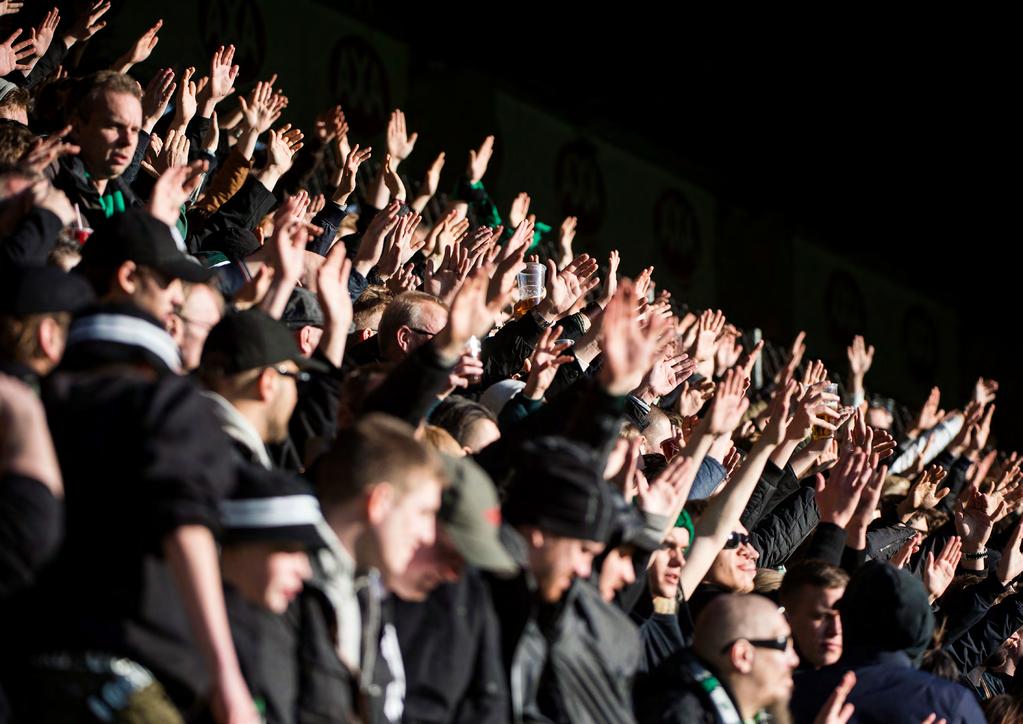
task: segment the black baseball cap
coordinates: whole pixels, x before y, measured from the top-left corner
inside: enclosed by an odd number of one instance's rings
[[[293,361],[303,370],[326,371],[327,367],[323,363],[303,357],[299,350],[292,334],[284,324],[258,309],[251,309],[227,315],[210,331],[202,351],[200,370],[232,374],[277,364],[289,360]]]
[[[281,319],[290,330],[298,330],[306,326],[312,326],[322,328],[325,324],[324,314],[316,296],[307,289],[296,287],[289,298],[284,312]]]
[[[82,264],[86,267],[97,264],[118,264],[129,260],[154,269],[168,277],[195,283],[207,281],[213,273],[180,249],[168,226],[161,221],[141,210],[131,210],[112,217],[102,223],[82,248]]]
[[[34,314],[43,314],[65,312],[75,313],[94,302],[95,296],[89,283],[80,275],[70,274],[54,266],[41,266],[37,267],[6,268],[0,276],[0,313],[19,318]]]

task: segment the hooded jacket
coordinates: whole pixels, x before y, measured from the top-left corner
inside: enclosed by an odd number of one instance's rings
[[[885,563],[870,562],[856,573],[839,604],[845,647],[842,659],[837,663],[819,670],[796,673],[792,705],[794,722],[813,722],[819,711],[847,671],[854,670],[857,683],[847,700],[857,708],[850,722],[882,722],[921,721],[933,712],[950,723],[983,723],[985,719],[975,698],[966,688],[945,679],[917,670],[916,666],[930,642],[934,627],[934,620],[923,584],[909,573]]]

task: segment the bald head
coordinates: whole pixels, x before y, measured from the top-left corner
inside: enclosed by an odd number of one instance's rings
[[[724,646],[737,639],[768,639],[787,633],[788,627],[776,603],[760,595],[724,594],[715,598],[703,608],[696,622],[693,647],[696,653],[707,661],[712,662],[728,658],[727,652],[721,653]]]
[[[798,658],[792,645],[789,625],[775,603],[764,597],[753,594],[724,594],[714,599],[703,608],[696,621],[693,649],[700,658],[711,666],[732,691],[743,718],[751,720],[761,711],[785,711],[792,691],[792,672],[798,664]]]

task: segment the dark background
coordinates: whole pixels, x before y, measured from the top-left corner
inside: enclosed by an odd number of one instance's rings
[[[281,83],[289,90],[296,122],[309,124],[314,111],[345,100],[345,87],[334,97],[303,78],[309,63],[330,63],[336,39],[345,36],[407,53],[406,77],[389,77],[392,99],[401,102],[424,140],[409,163],[418,175],[431,158],[427,137],[441,133],[439,118],[485,116],[486,95],[499,89],[547,110],[577,128],[580,137],[599,138],[708,189],[717,202],[716,267],[715,299],[701,301],[722,306],[740,326],[760,325],[769,338],[783,344],[818,313],[798,304],[801,279],[791,274],[794,237],[848,261],[851,280],[867,271],[939,304],[943,312],[927,324],[949,332],[954,365],[905,364],[897,344],[880,350],[866,386],[916,408],[931,384],[941,384],[945,408],[960,407],[978,375],[993,376],[1002,383],[994,434],[1009,446],[1023,442],[1023,425],[1013,413],[1023,405],[1023,388],[1016,382],[1018,262],[1018,59],[1008,17],[978,13],[894,13],[889,9],[858,8],[842,13],[753,13],[735,8],[719,15],[664,4],[622,3],[614,7],[581,4],[335,3],[324,0],[207,0],[175,3],[116,2],[107,39],[114,56],[157,16],[168,20],[154,58],[136,71],[143,81],[159,66],[207,63],[195,54],[242,34],[250,50],[241,89],[282,66]],[[808,356],[822,356],[834,372],[845,373],[844,342],[810,335]],[[380,118],[362,121],[350,114],[355,140],[372,134],[382,149]],[[465,150],[447,148],[444,185],[463,162]],[[862,322],[868,337],[894,322],[881,312]],[[304,8],[337,13],[336,21],[303,23]],[[497,185],[495,196],[503,212],[515,190]],[[625,254],[624,272],[634,273],[643,261]],[[557,209],[547,209],[543,217],[557,225]],[[87,56],[102,57],[102,48],[90,48]],[[496,165],[520,162],[497,156]]]

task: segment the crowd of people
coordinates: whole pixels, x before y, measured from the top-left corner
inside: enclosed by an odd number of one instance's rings
[[[1018,455],[997,448],[991,433],[998,383],[981,377],[970,398],[943,405],[936,387],[909,424],[893,419],[891,403],[865,391],[875,349],[856,336],[843,371],[810,359],[802,332],[776,365],[719,310],[693,310],[656,285],[653,266],[631,279],[618,276],[619,252],[600,259],[574,249],[575,219],[547,227],[531,215],[526,193],[503,216],[484,186],[495,137],[468,139],[414,182],[399,171],[419,138],[401,110],[392,111],[384,143],[371,149],[334,106],[303,131],[286,122],[288,99],[273,76],[242,90],[230,44],[190,67],[132,76],[159,42],[159,20],[106,71],[77,73],[83,45],[101,42],[110,0],[98,0],[70,18],[53,9],[31,28],[20,0],[1,1],[6,40],[0,46],[0,698],[0,722],[817,722],[1015,722],[1023,720],[1023,687],[1017,679],[1023,611],[1023,475]],[[448,191],[439,178],[463,154]]]

